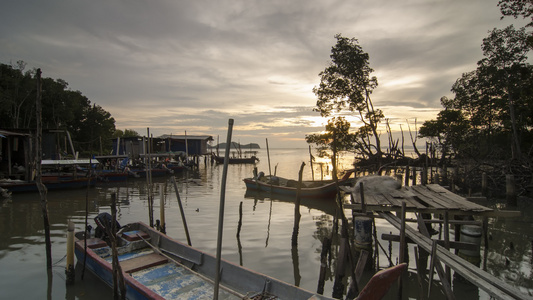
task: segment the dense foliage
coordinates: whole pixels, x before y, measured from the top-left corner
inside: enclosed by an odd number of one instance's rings
[[[442,159],[460,158],[491,159],[527,159],[533,154],[533,66],[527,63],[527,54],[530,48],[526,44],[528,35],[524,28],[516,30],[512,25],[504,29],[493,29],[483,41],[482,48],[484,58],[478,62],[478,66],[476,70],[464,74],[453,85],[451,90],[455,95],[454,99],[442,98],[441,103],[444,108],[438,115],[436,120],[426,121],[420,129],[420,136],[434,139],[440,148]]]
[[[61,129],[69,131],[77,151],[84,152],[96,152],[100,149],[109,150],[111,146],[110,139],[115,131],[115,121],[111,114],[98,105],[94,104],[79,91],[68,90],[68,83],[62,79],[42,78],[42,119],[43,129]],[[37,84],[35,76],[35,70],[24,71],[26,65],[23,61],[19,61],[14,65],[0,64],[0,128],[7,129],[36,129],[36,117],[35,113]]]

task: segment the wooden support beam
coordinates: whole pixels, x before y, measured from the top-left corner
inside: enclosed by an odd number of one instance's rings
[[[479,250],[479,248],[477,244],[467,242],[463,242],[449,241],[450,245],[450,249],[467,250],[474,251]],[[381,239],[388,241],[397,242],[401,241],[400,240],[400,235],[386,234],[385,233],[381,235]],[[434,240],[438,243],[437,244],[443,247],[445,247],[445,241],[443,240]],[[406,242],[410,244],[415,244],[417,243],[410,238],[411,237],[406,237]]]
[[[490,295],[498,299],[506,300],[507,299],[533,299],[520,291],[515,287],[508,284],[466,261],[458,257],[449,251],[438,245],[437,246],[437,251],[439,259],[442,263],[448,265],[457,273]],[[430,252],[432,248],[432,241],[408,225],[406,228],[406,234],[418,244],[420,248]],[[381,216],[398,229],[401,227],[401,220],[390,213],[380,213]]]
[[[450,217],[457,215],[459,216],[462,215],[471,215],[485,217],[494,217],[513,218],[521,216],[521,212],[519,211],[502,210],[492,211],[484,211],[480,212],[464,210],[448,210]],[[402,207],[396,206],[391,206],[375,205],[365,204],[366,211],[381,212],[400,212]],[[434,214],[443,214],[446,209],[429,208],[425,209],[413,208],[407,208],[405,212],[416,212]],[[342,206],[346,209],[351,209],[360,211],[362,209],[361,204],[357,203],[353,204],[345,204]]]

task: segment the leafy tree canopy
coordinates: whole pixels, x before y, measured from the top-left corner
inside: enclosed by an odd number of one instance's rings
[[[42,119],[43,129],[62,129],[70,131],[76,150],[89,152],[97,149],[101,146],[107,150],[111,145],[109,140],[115,131],[115,121],[111,114],[98,105],[94,104],[79,91],[69,90],[67,81],[60,79],[42,78]],[[35,110],[36,86],[35,70],[25,71],[26,63],[19,60],[15,65],[0,64],[0,128],[21,129],[36,128]],[[99,145],[100,141],[104,145]]]
[[[382,111],[374,108],[370,95],[378,85],[377,78],[371,75],[373,70],[369,65],[369,56],[360,46],[357,39],[344,37],[337,33],[335,37],[338,42],[331,49],[331,63],[319,75],[321,80],[319,85],[312,89],[318,99],[314,111],[319,112],[322,117],[329,117],[342,111],[355,112],[363,125],[357,130],[357,134],[350,137],[353,149],[362,157],[371,157],[375,154],[381,158],[381,150],[379,136],[377,130],[378,125],[384,117]],[[347,120],[335,118],[328,120],[328,126],[339,126],[344,124]],[[375,144],[371,144],[370,139],[373,135]]]

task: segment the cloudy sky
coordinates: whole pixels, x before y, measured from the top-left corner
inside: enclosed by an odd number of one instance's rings
[[[263,146],[267,137],[271,147],[306,147],[304,135],[321,131],[325,122],[312,110],[317,100],[311,89],[319,83],[319,73],[329,64],[331,47],[336,43],[335,34],[358,39],[361,46],[370,56],[370,64],[380,84],[372,96],[375,106],[382,109],[395,129],[400,123],[406,131],[407,122],[422,124],[423,120],[434,118],[441,108],[439,100],[442,96],[451,97],[450,88],[462,73],[474,70],[482,54],[480,47],[483,38],[495,27],[502,28],[516,20],[508,19],[500,20],[501,15],[496,0],[354,0],[350,1],[318,0],[241,0],[153,1],[129,0],[57,1],[5,1],[0,16],[0,63],[9,64],[21,59],[27,63],[27,68],[41,68],[44,76],[67,81],[71,90],[77,90],[112,114],[118,129],[132,129],[144,135],[148,126],[152,135],[172,134],[208,135],[225,142],[229,117],[235,120],[233,138],[242,143],[256,142]]]

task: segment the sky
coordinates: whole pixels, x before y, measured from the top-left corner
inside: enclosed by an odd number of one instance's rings
[[[463,73],[475,70],[477,61],[483,58],[480,45],[492,28],[503,28],[518,21],[511,18],[502,19],[496,0],[354,0],[350,1],[320,0],[202,0],[192,1],[170,0],[95,0],[89,1],[23,0],[18,1],[4,1],[0,13],[0,63],[13,64],[20,59],[27,63],[26,69],[41,68],[43,76],[68,81],[70,90],[78,90],[94,104],[99,105],[114,117],[117,129],[132,129],[143,135],[159,136],[165,134],[210,135],[222,142],[226,140],[229,118],[234,119],[232,139],[241,143],[257,143],[264,147],[268,138],[269,147],[307,147],[304,136],[324,130],[326,120],[313,110],[317,99],[311,90],[320,83],[319,73],[328,66],[336,34],[357,39],[362,49],[370,55],[370,65],[379,84],[372,95],[374,106],[382,110],[394,130],[404,129],[408,141],[408,125],[412,131],[426,120],[434,119],[441,108],[440,97],[452,97],[451,86]],[[379,132],[386,136],[383,126]],[[358,126],[355,118],[352,127]]]

